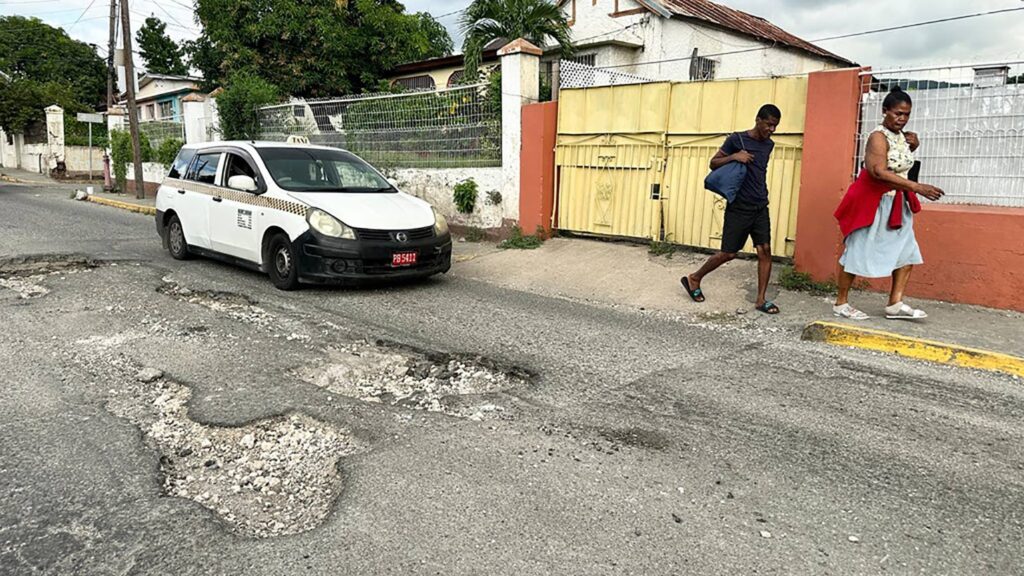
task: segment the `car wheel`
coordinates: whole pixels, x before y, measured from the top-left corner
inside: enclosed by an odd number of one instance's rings
[[[298,286],[298,265],[292,245],[286,235],[278,234],[272,238],[268,246],[266,267],[272,282],[279,290],[295,290]]]
[[[170,254],[174,259],[181,260],[187,259],[191,256],[187,242],[183,232],[183,228],[179,219],[176,215],[172,215],[168,224],[167,230],[168,242],[168,249]]]

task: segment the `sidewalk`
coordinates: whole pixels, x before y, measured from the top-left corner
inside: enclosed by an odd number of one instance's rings
[[[778,316],[769,316],[754,310],[756,291],[756,259],[738,259],[723,266],[701,283],[708,301],[702,303],[692,302],[678,282],[680,277],[698,268],[708,255],[699,252],[682,250],[668,256],[649,255],[647,246],[582,239],[554,238],[536,250],[495,250],[492,245],[456,244],[456,270],[461,275],[516,289],[640,311],[665,313],[698,323],[728,325],[740,328],[778,330],[797,336],[812,322],[823,321],[854,329],[863,328],[909,337],[911,346],[921,346],[921,339],[946,343],[1024,358],[1024,313],[909,298],[910,303],[927,311],[930,317],[922,321],[893,321],[884,318],[885,294],[857,291],[850,297],[856,306],[873,317],[864,322],[842,321],[832,315],[832,297],[785,290],[777,284],[777,276],[786,264],[775,263],[768,295],[782,309]],[[841,345],[854,345],[843,339]]]

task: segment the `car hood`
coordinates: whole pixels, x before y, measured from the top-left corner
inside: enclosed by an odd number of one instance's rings
[[[367,193],[289,192],[288,195],[314,208],[318,208],[337,218],[347,225],[354,228],[384,230],[396,230],[422,228],[434,225],[435,220],[431,205],[418,198],[402,193]]]

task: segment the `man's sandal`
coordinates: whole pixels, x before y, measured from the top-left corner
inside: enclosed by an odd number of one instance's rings
[[[762,305],[755,307],[756,310],[770,315],[774,315],[780,312],[778,306],[771,301],[765,301]]]
[[[691,290],[688,280],[688,276],[684,276],[679,280],[684,288],[693,301],[700,303],[706,301],[704,296],[701,287],[694,290]]]

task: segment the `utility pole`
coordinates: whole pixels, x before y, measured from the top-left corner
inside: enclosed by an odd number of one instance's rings
[[[115,66],[115,62],[117,15],[117,0],[110,0],[109,34],[107,68],[107,111],[108,116],[116,103],[114,95],[116,87],[116,79],[117,75]],[[113,184],[111,176],[110,157],[108,152],[109,148],[109,130],[108,132],[108,146],[104,150],[103,162],[104,182],[104,190],[108,192],[113,189]]]
[[[140,146],[138,113],[135,96],[135,73],[134,69],[128,0],[121,0],[122,41],[125,69],[128,114],[129,118],[130,134],[132,141],[134,177],[136,192],[136,198],[141,199],[145,197]]]

